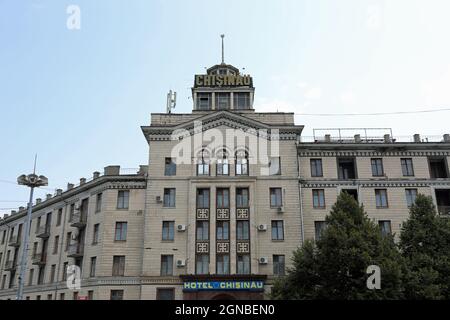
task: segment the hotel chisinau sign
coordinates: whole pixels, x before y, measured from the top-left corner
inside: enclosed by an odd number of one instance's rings
[[[223,87],[221,86],[229,87],[233,87],[246,86],[251,87],[253,86],[252,77],[248,75],[242,75],[244,76],[238,75],[195,75],[194,87]]]
[[[252,280],[250,281],[206,281],[202,282],[192,281],[184,282],[183,291],[194,291],[217,290],[235,290],[264,291],[264,281],[258,280]]]

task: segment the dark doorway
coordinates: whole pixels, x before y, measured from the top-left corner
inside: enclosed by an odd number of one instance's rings
[[[342,192],[345,192],[350,195],[358,202],[358,190],[356,189],[342,189]]]

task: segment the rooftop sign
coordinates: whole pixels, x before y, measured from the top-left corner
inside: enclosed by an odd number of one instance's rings
[[[192,281],[184,282],[183,291],[194,291],[217,290],[222,290],[226,291],[227,290],[256,291],[260,291],[264,290],[264,281],[206,281],[202,282]]]
[[[219,87],[224,86],[228,87],[249,86],[253,86],[252,77],[248,75],[242,75],[244,76],[238,75],[195,75],[195,80],[194,87]]]

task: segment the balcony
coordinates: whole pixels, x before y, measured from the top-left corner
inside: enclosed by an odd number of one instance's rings
[[[44,253],[34,253],[32,257],[32,264],[35,265],[45,265],[46,263],[46,254]]]
[[[74,213],[72,217],[71,226],[72,227],[80,228],[80,229],[85,227],[86,225],[86,215],[84,214],[78,213]]]
[[[50,227],[46,225],[38,227],[36,234],[36,237],[45,239],[49,238],[50,232]]]
[[[17,236],[13,236],[9,239],[8,244],[9,246],[14,247],[20,247],[20,243],[21,241],[20,236],[16,235]]]
[[[443,217],[444,218],[450,218],[450,206],[438,206],[438,210],[439,216]]]
[[[70,244],[70,245],[68,249],[68,257],[77,258],[82,257],[84,253],[84,247],[83,245],[78,243]]]
[[[15,261],[11,260],[9,260],[5,262],[4,270],[7,271],[14,271],[16,268],[17,267]]]

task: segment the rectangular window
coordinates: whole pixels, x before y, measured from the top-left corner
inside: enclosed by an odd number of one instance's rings
[[[110,300],[123,300],[124,294],[124,290],[111,290],[110,296]]]
[[[273,274],[279,276],[284,276],[285,274],[285,256],[283,255],[273,255]]]
[[[98,223],[93,226],[93,238],[92,243],[93,245],[98,244],[99,238],[99,225]]]
[[[209,255],[207,254],[201,254],[196,256],[196,274],[208,274],[209,272]]]
[[[235,168],[235,175],[249,175],[249,170],[248,153],[245,151],[238,151],[237,153],[236,151]]]
[[[279,157],[271,157],[269,160],[269,175],[281,175],[281,158]]]
[[[429,163],[430,175],[431,179],[443,179],[448,178],[448,169],[447,162],[445,157],[437,157],[439,158],[433,157],[429,157],[431,158],[428,158]]]
[[[115,231],[115,236],[114,240],[117,241],[126,241],[127,235],[127,222],[116,222]]]
[[[379,208],[387,208],[388,206],[388,201],[387,190],[385,189],[375,189],[376,203],[376,207]]]
[[[1,244],[4,244],[6,239],[6,230],[4,230],[3,233],[2,237],[2,241]]]
[[[175,300],[175,290],[172,288],[157,288],[156,299],[157,300]]]
[[[402,158],[401,161],[402,172],[403,176],[414,176],[414,171],[412,158]]]
[[[62,277],[62,281],[66,281],[67,279],[67,274],[68,262],[64,262],[63,264]]]
[[[381,158],[372,158],[371,161],[372,175],[375,177],[384,176],[384,173],[383,162]]]
[[[127,190],[120,190],[122,191],[118,191],[117,205],[117,209],[128,209],[129,207],[129,191]]]
[[[238,255],[237,258],[237,274],[250,274],[250,255],[246,254],[244,255]]]
[[[249,226],[249,221],[245,220],[241,221],[237,221],[236,224],[236,232],[237,232],[236,236],[237,240],[249,240],[250,238],[249,231],[250,233]]]
[[[197,109],[200,110],[210,110],[212,106],[212,104],[211,93],[206,93],[198,92],[197,95]]]
[[[322,177],[323,175],[322,163],[322,159],[310,159],[311,175],[313,177]]]
[[[230,93],[222,93],[216,92],[215,95],[215,108],[218,110],[229,109],[231,105],[230,101]]]
[[[323,231],[325,230],[326,226],[326,222],[324,221],[316,221],[314,222],[315,228],[315,239],[316,241],[321,239]]]
[[[208,189],[197,189],[197,195],[196,204],[197,208],[209,208],[210,206],[210,201],[209,194],[210,190]]]
[[[338,165],[338,176],[340,180],[344,180],[355,179],[357,178],[356,169],[356,165],[355,158],[339,158],[337,159]]]
[[[197,221],[196,224],[196,239],[199,240],[209,240],[209,221]]]
[[[164,193],[163,206],[166,207],[175,207],[176,203],[175,201],[176,193],[176,189],[174,188],[164,188]]]
[[[65,293],[60,293],[60,299],[58,300],[65,300]]]
[[[383,221],[379,221],[379,226],[381,230],[381,232],[383,236],[387,236],[391,234],[391,221],[389,220],[385,220]]]
[[[113,256],[113,261],[112,276],[124,276],[125,266],[125,256]]]
[[[216,174],[219,175],[229,175],[229,164],[228,160],[225,156],[221,158],[219,158],[217,159],[216,170]]]
[[[317,209],[324,209],[325,207],[325,198],[324,189],[314,189],[316,190],[312,190],[313,198],[313,207]]]
[[[236,207],[239,208],[248,208],[249,206],[249,189],[247,188],[237,188],[236,191]]]
[[[229,189],[225,188],[218,188],[216,192],[216,207],[219,208],[228,208],[230,207],[229,196]]]
[[[33,285],[34,275],[34,269],[30,269],[28,281],[28,285],[31,286]]]
[[[95,212],[99,212],[101,211],[102,203],[102,193],[98,193],[96,197],[96,207]]]
[[[210,164],[208,160],[203,158],[202,158],[198,160],[197,167],[197,175],[201,176],[204,175],[208,176],[210,173]]]
[[[44,283],[45,267],[43,266],[41,267],[39,267],[38,272],[38,280],[37,284],[40,285],[38,284],[42,284]]]
[[[79,294],[78,292],[73,292],[73,298],[71,299],[75,300],[78,300]]]
[[[417,189],[405,189],[406,199],[407,205],[409,209],[415,202],[417,195],[418,192]]]
[[[230,256],[227,254],[216,255],[216,273],[222,275],[226,275],[230,273]]]
[[[37,233],[39,230],[41,223],[41,217],[38,217],[36,221],[37,221],[36,224],[36,228],[35,232]]]
[[[57,217],[57,221],[56,226],[60,226],[62,221],[62,219],[63,209],[61,208],[58,209]]]
[[[57,254],[58,253],[59,241],[60,238],[59,235],[55,236],[54,240],[53,253],[53,254]]]
[[[282,220],[273,220],[272,223],[272,240],[284,240],[284,224]]]
[[[71,232],[67,232],[66,239],[65,251],[68,251],[71,241],[72,234]]]
[[[165,158],[165,168],[164,175],[167,176],[175,176],[176,174],[176,164],[173,158]]]
[[[229,221],[216,221],[216,239],[219,240],[229,240]]]
[[[246,92],[234,92],[233,95],[234,109],[250,109],[250,93]]]
[[[56,270],[56,266],[55,264],[51,266],[50,279],[50,283],[56,282],[55,281]]]
[[[88,293],[88,300],[93,300],[94,292],[93,290],[89,290]]]
[[[174,221],[163,221],[162,226],[162,240],[167,241],[173,241],[174,239]]]
[[[160,272],[161,276],[173,275],[173,255],[161,255],[161,270]]]
[[[6,280],[7,275],[3,275],[1,287],[2,291],[3,290],[5,289],[7,278]]]
[[[280,188],[270,188],[270,207],[274,208],[283,206],[282,205],[282,189]]]
[[[96,275],[96,257],[91,257],[90,262],[90,277],[95,277]]]
[[[69,222],[72,222],[73,220],[73,218],[75,210],[75,205],[76,204],[72,203],[69,208]]]

